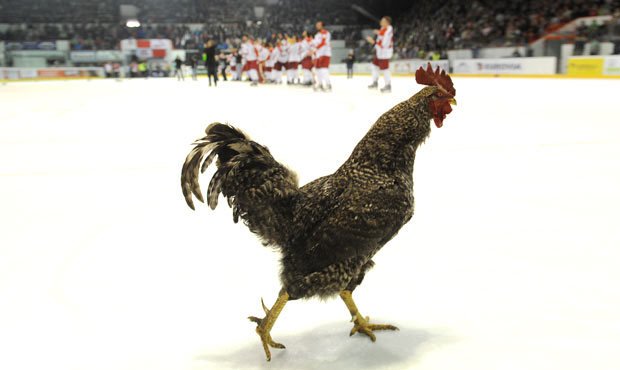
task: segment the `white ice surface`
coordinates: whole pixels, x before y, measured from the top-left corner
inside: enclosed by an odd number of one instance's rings
[[[355,295],[361,311],[375,321],[399,325],[400,332],[379,332],[376,344],[361,336],[349,337],[349,314],[340,300],[290,302],[271,333],[288,348],[274,351],[272,363],[266,363],[253,325],[245,317],[261,314],[260,297],[272,304],[279,290],[277,255],[260,245],[243,226],[234,224],[225,202],[214,213],[201,203],[195,213],[185,206],[179,184],[180,168],[193,140],[201,135],[208,122],[219,121],[233,123],[270,148],[275,157],[297,171],[303,183],[333,171],[344,161],[358,140],[380,114],[420,89],[411,78],[397,78],[390,96],[366,90],[367,78],[334,79],[334,93],[319,93],[283,86],[251,87],[243,83],[223,83],[219,89],[209,89],[205,82],[157,80],[12,83],[0,87],[0,370],[42,370],[333,369],[617,370],[620,365],[620,82],[609,80],[545,80],[455,79],[459,106],[418,152],[415,171],[416,213],[411,223],[375,257],[377,263]]]

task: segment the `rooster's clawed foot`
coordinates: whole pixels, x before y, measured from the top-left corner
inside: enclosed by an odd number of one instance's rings
[[[354,326],[350,332],[350,337],[356,333],[364,334],[370,338],[374,343],[376,341],[376,337],[373,331],[386,330],[399,330],[397,327],[389,324],[371,324],[369,321],[369,317],[364,317],[358,314],[351,320],[354,322]]]
[[[277,300],[272,309],[268,309],[265,305],[262,299],[261,300],[262,307],[266,315],[264,318],[260,318],[253,316],[248,317],[249,320],[257,324],[256,331],[261,340],[267,361],[271,361],[271,356],[270,347],[280,349],[286,348],[283,344],[275,342],[271,337],[270,332],[277,318],[287,301],[289,296],[286,292],[281,292]]]

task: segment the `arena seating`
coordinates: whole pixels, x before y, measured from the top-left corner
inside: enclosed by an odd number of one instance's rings
[[[362,37],[361,29],[374,27],[374,23],[362,17],[351,9],[351,1],[317,0],[279,0],[274,4],[265,6],[264,18],[255,18],[253,1],[244,0],[0,0],[0,23],[9,24],[8,28],[0,29],[0,39],[7,41],[46,41],[58,39],[69,39],[73,50],[117,49],[122,38],[170,38],[177,48],[194,48],[210,37],[231,44],[245,32],[264,38],[274,33],[300,33],[305,29],[312,30],[315,20],[322,19],[329,25],[341,25],[333,38],[346,40],[347,46],[362,51],[369,49]],[[516,2],[508,0],[478,0],[471,2],[449,0],[444,2],[420,1],[408,11],[394,16],[397,55],[401,57],[414,57],[448,49],[523,45],[575,18],[590,15],[610,14],[620,17],[620,0],[529,0]],[[143,27],[128,30],[123,24],[119,12],[119,4],[132,4],[140,9],[139,17]],[[580,39],[603,41],[606,36],[606,25],[599,25],[598,29],[579,30]],[[372,10],[375,2],[368,0],[355,1]],[[203,24],[198,29],[187,24]]]
[[[576,18],[587,16],[614,14],[620,18],[620,0],[585,0],[581,1],[567,0],[529,0],[521,1],[499,0],[479,0],[471,2],[463,2],[456,0],[450,0],[445,2],[426,2],[424,7],[413,7],[410,12],[398,17],[396,23],[398,27],[396,46],[401,56],[415,56],[424,51],[467,48],[478,48],[492,46],[517,46],[533,41],[550,31]],[[592,37],[602,37],[604,32],[599,31],[588,35]]]

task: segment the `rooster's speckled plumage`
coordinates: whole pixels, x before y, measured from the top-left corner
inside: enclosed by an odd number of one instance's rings
[[[232,207],[235,223],[239,218],[267,244],[276,247],[282,254],[281,283],[292,299],[335,295],[346,288],[353,290],[363,279],[365,271],[373,265],[371,258],[412,217],[414,204],[412,175],[416,149],[429,135],[432,116],[428,104],[437,87],[426,87],[413,97],[397,105],[382,115],[356,147],[347,161],[334,173],[299,188],[296,174],[275,160],[267,148],[250,140],[248,136],[231,126],[217,123],[211,124],[206,130],[206,136],[196,142],[183,167],[182,176],[183,193],[189,205],[193,208],[192,193],[202,201],[198,180],[200,169],[205,170],[216,156],[218,169],[209,185],[207,196],[209,206],[215,209],[220,192],[225,196]]]
[[[350,293],[362,282],[367,270],[374,265],[372,258],[412,217],[414,210],[413,183],[413,167],[417,148],[430,135],[432,119],[440,128],[447,114],[451,112],[450,103],[454,103],[455,91],[448,75],[433,70],[429,66],[427,70],[420,69],[415,76],[417,81],[428,86],[409,99],[400,103],[382,115],[358,144],[346,162],[332,174],[299,187],[296,174],[275,160],[267,148],[251,140],[242,132],[229,125],[213,123],[206,130],[206,136],[196,142],[183,167],[181,179],[183,193],[189,206],[193,209],[193,196],[203,201],[198,178],[217,156],[217,170],[210,182],[206,200],[211,208],[216,207],[220,193],[226,197],[233,210],[234,221],[242,220],[265,244],[275,247],[281,254],[281,274],[282,292],[270,311],[264,306],[266,318],[249,317],[258,324],[257,330],[268,360],[272,357],[268,347],[284,348],[271,339],[270,331],[280,312],[288,300],[315,297],[328,297],[340,294],[351,314],[355,326],[351,333],[361,332],[375,341],[374,330],[396,330],[395,326],[372,324],[360,314]]]

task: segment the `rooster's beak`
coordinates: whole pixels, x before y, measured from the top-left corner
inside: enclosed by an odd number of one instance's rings
[[[457,104],[457,102],[455,98],[453,98],[449,100],[449,103],[454,106],[458,105]]]

